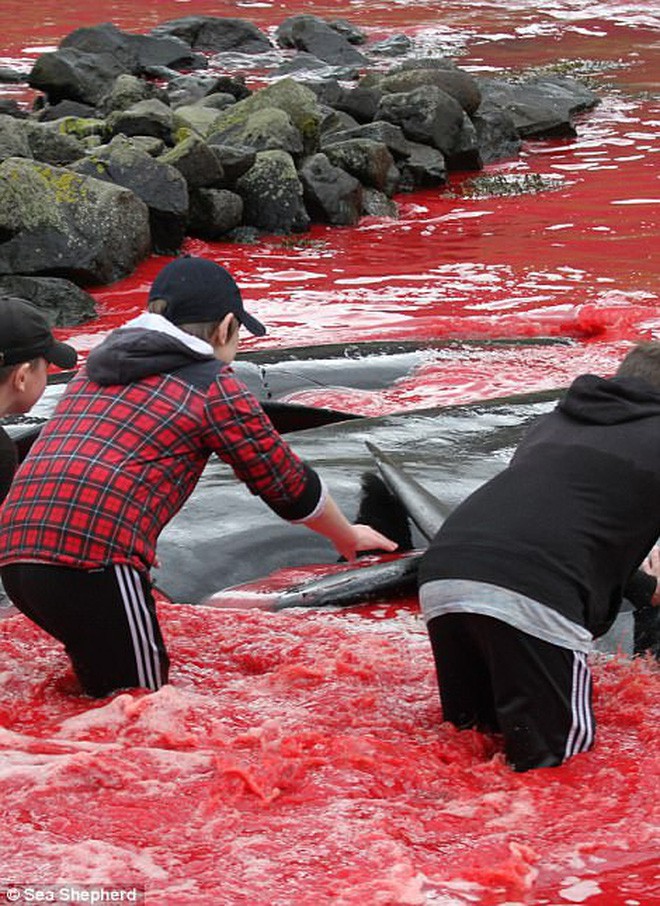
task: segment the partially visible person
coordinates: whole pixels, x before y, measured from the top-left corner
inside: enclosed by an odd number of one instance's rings
[[[46,319],[36,306],[25,300],[14,296],[0,295],[0,417],[27,413],[43,394],[46,386],[48,365],[52,363],[63,369],[69,370],[75,368],[77,357],[75,349],[67,344],[57,341],[53,336]],[[17,467],[17,452],[13,442],[5,430],[0,425],[0,503],[6,497]]]
[[[18,472],[0,518],[0,562],[3,584],[16,607],[64,645],[84,691],[99,698],[121,688],[140,687],[155,690],[168,681],[169,659],[158,622],[150,579],[159,534],[191,494],[211,454],[215,454],[232,467],[237,477],[283,519],[300,523],[328,538],[341,556],[352,561],[362,549],[392,551],[397,545],[369,526],[348,523],[315,470],[300,459],[277,432],[259,404],[232,372],[241,326],[260,337],[266,328],[245,310],[239,289],[230,273],[211,260],[185,256],[168,263],[157,276],[149,293],[148,311],[111,333],[92,353],[67,390]],[[222,545],[222,513],[218,513],[218,544]]]
[[[626,596],[633,606],[633,653],[641,655],[649,652],[660,661],[660,548],[655,546],[642,563],[638,573],[629,584],[626,590]]]
[[[631,598],[656,609],[660,596],[653,594],[653,579],[638,570],[660,535],[660,342],[633,347],[610,380],[587,374],[577,378],[554,410],[536,421],[520,443],[508,467],[467,498],[446,520],[419,564],[420,598],[435,659],[444,718],[460,728],[474,727],[503,734],[506,757],[517,771],[554,766],[593,746],[595,727],[591,701],[591,673],[587,658],[594,638],[603,635],[615,620],[630,582],[638,586]]]

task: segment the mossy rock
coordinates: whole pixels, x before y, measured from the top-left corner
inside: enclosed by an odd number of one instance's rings
[[[320,128],[323,115],[314,92],[291,79],[284,79],[260,90],[233,105],[225,111],[221,111],[220,117],[208,136],[210,138],[217,133],[224,133],[228,130],[243,126],[251,115],[266,108],[277,108],[287,113],[291,121],[301,134],[306,154],[318,149]]]

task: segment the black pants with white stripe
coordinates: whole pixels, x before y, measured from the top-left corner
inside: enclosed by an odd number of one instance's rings
[[[146,576],[125,564],[92,571],[85,571],[53,565],[29,563],[16,563],[2,567],[2,579],[6,592],[18,610],[63,644],[84,692],[95,697],[102,697],[118,689],[131,688],[157,689],[168,680],[169,660],[159,626],[150,585]]]
[[[502,734],[507,759],[517,771],[559,765],[572,755],[588,750],[594,741],[594,721],[591,700],[591,674],[585,654],[557,646],[536,638],[492,617],[470,613],[449,613],[431,619],[427,625],[434,656],[444,717],[460,729],[473,728]]]

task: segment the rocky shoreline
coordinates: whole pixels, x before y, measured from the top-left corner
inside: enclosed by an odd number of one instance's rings
[[[130,274],[150,254],[176,255],[187,235],[219,241],[257,241],[262,234],[303,234],[313,222],[354,226],[363,215],[397,217],[396,195],[443,184],[452,170],[479,172],[488,163],[517,156],[523,140],[575,136],[575,116],[599,103],[599,97],[583,83],[559,74],[510,79],[476,77],[446,56],[417,55],[413,40],[401,34],[373,43],[350,23],[297,14],[283,21],[272,38],[244,19],[191,16],[163,23],[147,35],[129,34],[107,23],[74,31],[54,51],[40,55],[28,75],[0,69],[0,82],[25,82],[39,93],[30,112],[11,101],[0,102],[0,291],[19,293],[52,311],[53,323],[75,324],[93,315],[93,302],[81,287],[110,283]],[[259,87],[247,87],[246,75]]]

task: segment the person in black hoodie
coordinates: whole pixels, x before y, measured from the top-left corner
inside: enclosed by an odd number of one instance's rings
[[[232,467],[237,477],[283,519],[300,523],[328,538],[341,556],[351,561],[363,549],[395,550],[396,544],[367,525],[348,523],[314,469],[301,460],[277,432],[259,404],[232,372],[241,325],[259,337],[266,328],[245,310],[238,287],[229,272],[211,260],[186,256],[168,263],[156,277],[149,295],[149,311],[110,334],[89,356],[86,366],[75,376],[18,471],[0,515],[0,566],[4,586],[16,608],[64,644],[84,692],[100,698],[120,688],[137,687],[155,690],[168,681],[169,658],[159,625],[150,580],[159,533],[190,496],[210,456],[215,454]]]
[[[578,377],[553,411],[537,420],[524,437],[507,468],[470,495],[446,520],[421,560],[419,572],[420,600],[434,654],[444,718],[460,728],[473,727],[502,734],[506,757],[517,771],[558,765],[593,746],[595,728],[591,700],[591,676],[587,657],[593,639],[604,634],[617,617],[624,595],[639,605],[660,604],[654,577],[638,570],[660,535],[660,342],[634,346],[610,380],[589,374]]]

